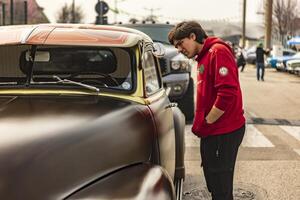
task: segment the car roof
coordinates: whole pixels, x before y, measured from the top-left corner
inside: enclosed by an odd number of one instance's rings
[[[145,34],[137,30],[123,27],[104,25],[80,24],[40,24],[36,25],[25,25],[3,26],[0,29],[0,45],[26,44],[33,45],[60,45],[83,46],[109,46],[128,47],[136,45],[140,40],[144,40],[148,42],[152,42],[151,38]]]
[[[176,25],[164,23],[128,23],[126,24],[118,24],[119,26],[132,27],[142,27],[140,26],[145,27],[173,27]]]

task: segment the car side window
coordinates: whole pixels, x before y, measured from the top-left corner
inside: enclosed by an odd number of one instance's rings
[[[160,89],[160,86],[159,75],[155,59],[151,51],[146,51],[148,52],[145,52],[143,65],[144,70],[145,82],[146,95],[150,95],[156,92]]]

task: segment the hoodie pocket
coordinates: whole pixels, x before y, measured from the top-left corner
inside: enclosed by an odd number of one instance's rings
[[[192,132],[196,134],[198,134],[202,131],[201,130],[206,123],[205,124],[204,115],[204,111],[202,111],[196,110],[195,115],[194,121],[193,123]]]

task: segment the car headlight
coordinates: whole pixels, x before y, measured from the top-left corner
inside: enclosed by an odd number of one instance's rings
[[[276,64],[276,67],[283,67],[284,65],[282,61],[278,61]]]
[[[180,69],[180,61],[171,61],[171,67],[173,70],[177,70]]]
[[[188,67],[188,60],[183,60],[185,61],[171,61],[171,68],[174,70],[186,70]]]

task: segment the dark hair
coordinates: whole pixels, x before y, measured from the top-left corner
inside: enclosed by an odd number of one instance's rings
[[[206,33],[198,22],[194,21],[184,21],[174,26],[176,27],[172,28],[168,35],[169,42],[173,45],[174,44],[174,40],[180,40],[184,38],[189,37],[191,33],[194,33],[196,36],[196,41],[201,44],[203,44],[205,39],[208,37]]]

